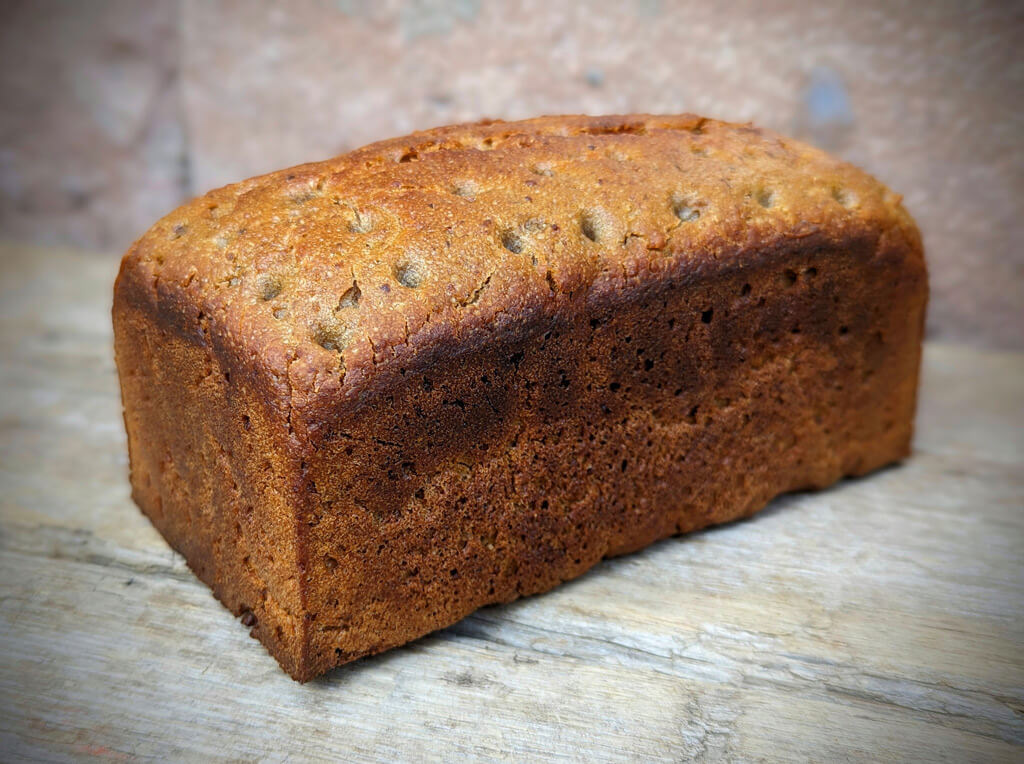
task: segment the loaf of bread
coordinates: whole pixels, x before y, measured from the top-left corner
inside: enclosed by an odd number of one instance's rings
[[[909,454],[927,286],[920,236],[896,195],[861,171],[811,148],[760,129],[691,116],[633,116],[558,117],[446,127],[368,146],[332,160],[295,167],[213,191],[163,218],[125,254],[115,288],[113,316],[135,502],[196,573],[295,679],[307,680],[334,666],[396,646],[452,623],[484,605],[545,591],[611,556],[639,549],[658,539],[750,515],[782,492],[827,486],[845,475],[860,475]]]

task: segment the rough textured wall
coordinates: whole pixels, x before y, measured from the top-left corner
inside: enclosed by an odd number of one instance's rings
[[[1017,48],[1024,37],[1024,6],[1014,2],[864,1],[859,3],[725,0],[717,3],[646,0],[590,2],[450,0],[307,0],[287,3],[192,0],[6,3],[0,14],[0,236],[120,250],[184,196],[256,173],[322,157],[380,138],[438,124],[487,116],[511,118],[565,112],[690,111],[733,120],[750,120],[809,140],[870,170],[903,194],[924,231],[932,273],[931,336],[1023,349],[1024,229],[1019,211],[1024,193],[1024,66]]]

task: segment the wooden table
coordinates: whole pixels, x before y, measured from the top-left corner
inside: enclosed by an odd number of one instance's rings
[[[185,567],[128,499],[125,446],[111,348],[109,307],[116,257],[6,246],[0,254],[0,759],[368,759],[751,760],[1023,760],[1024,749],[1024,355],[928,345],[915,456],[905,464],[824,492],[786,497],[750,521],[660,543],[641,553],[612,561],[549,594],[486,610],[405,648],[351,664],[305,686],[293,682]]]

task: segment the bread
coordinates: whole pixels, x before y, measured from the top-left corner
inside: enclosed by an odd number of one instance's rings
[[[660,538],[751,515],[781,492],[827,486],[845,475],[860,475],[906,456],[910,446],[927,286],[920,236],[895,194],[847,163],[766,131],[693,116],[556,117],[447,127],[375,144],[331,160],[295,167],[213,191],[164,217],[125,254],[115,288],[113,317],[135,500],[165,538],[295,679],[307,680],[334,666],[393,647],[456,621],[481,606],[548,590],[608,557],[636,550]]]

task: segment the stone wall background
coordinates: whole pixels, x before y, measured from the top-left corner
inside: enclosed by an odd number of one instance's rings
[[[1024,350],[1024,148],[1024,3],[1007,1],[862,0],[858,2],[610,0],[575,2],[556,0],[305,0],[283,3],[248,0],[39,0],[28,2],[0,3],[0,238],[121,253],[151,223],[192,194],[280,166],[320,159],[377,139],[435,125],[484,117],[519,118],[545,113],[692,112],[762,125],[803,138],[861,165],[903,194],[924,233],[932,277],[929,336]]]

